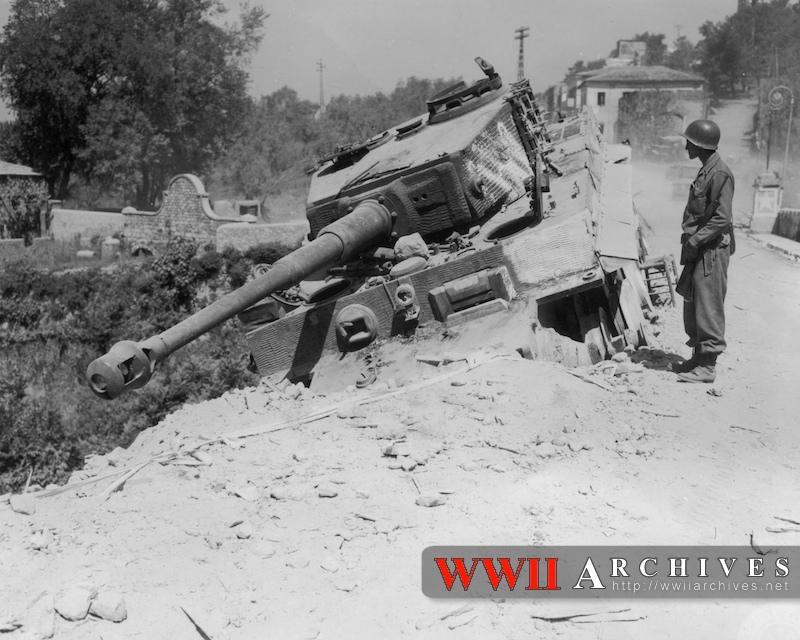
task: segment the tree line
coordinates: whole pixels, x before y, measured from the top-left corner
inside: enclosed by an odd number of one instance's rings
[[[104,197],[122,206],[132,204],[141,209],[153,208],[168,178],[183,171],[198,174],[219,191],[246,198],[263,197],[302,177],[318,158],[342,145],[363,140],[424,111],[424,101],[456,80],[408,78],[388,94],[333,97],[321,114],[318,103],[300,98],[289,86],[255,100],[247,95],[247,63],[262,39],[269,16],[260,8],[245,9],[237,23],[220,26],[224,9],[218,0],[13,0],[10,17],[0,36],[0,92],[16,113],[16,121],[0,125],[0,158],[32,166],[46,177],[52,198],[67,199],[80,191],[85,199]],[[720,21],[703,24],[696,45],[683,35],[668,48],[664,34],[642,32],[632,37],[648,44],[644,64],[664,66],[705,75],[713,97],[723,97],[768,82],[796,87],[800,50],[800,8],[786,0],[774,0],[746,6]],[[567,74],[602,66],[603,59],[573,63]]]

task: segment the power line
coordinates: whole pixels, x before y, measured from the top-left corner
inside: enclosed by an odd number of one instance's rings
[[[515,30],[516,35],[515,38],[520,41],[519,49],[518,72],[517,81],[525,79],[524,66],[524,38],[529,37],[528,31],[529,27],[521,27]]]

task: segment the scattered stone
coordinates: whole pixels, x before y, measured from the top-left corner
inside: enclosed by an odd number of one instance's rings
[[[391,470],[398,470],[402,468],[402,462],[396,459],[393,459],[387,466],[387,468]]]
[[[298,569],[306,568],[310,563],[310,557],[303,555],[295,555],[293,554],[287,559],[286,564],[288,567]]]
[[[539,457],[545,459],[554,457],[559,454],[557,448],[553,444],[548,442],[549,443],[542,443],[537,446],[533,449],[534,454]]]
[[[357,585],[356,581],[345,579],[340,579],[336,581],[335,580],[334,585],[337,590],[348,592],[352,592],[356,589]]]
[[[249,521],[245,521],[234,527],[234,531],[238,539],[249,539],[253,534],[253,526]]]
[[[67,620],[74,621],[83,620],[88,613],[93,597],[96,596],[96,589],[94,594],[87,588],[80,586],[76,586],[69,589],[55,600],[54,605],[55,609],[61,616]]]
[[[300,397],[303,391],[304,387],[303,383],[298,383],[293,385],[288,386],[284,393],[290,399],[295,400]]]
[[[225,486],[227,491],[247,501],[252,502],[257,501],[260,496],[258,489],[250,484],[242,487],[229,484]]]
[[[356,493],[356,497],[363,499],[367,499],[371,496],[370,495],[369,493],[363,490],[357,490]]]
[[[216,551],[222,546],[223,542],[220,536],[213,532],[208,532],[204,537],[204,539],[209,548]]]
[[[504,473],[508,470],[502,465],[496,464],[490,466],[489,469],[497,473]]]
[[[276,548],[271,544],[267,542],[261,541],[256,544],[254,548],[255,553],[261,557],[266,558],[273,557],[276,553]]]
[[[714,397],[722,397],[722,392],[714,388],[707,390],[707,394]]]
[[[323,559],[320,564],[321,568],[327,571],[332,573],[336,573],[339,569],[340,565],[339,561],[337,557],[331,555]]]
[[[386,445],[381,447],[381,452],[384,456],[391,457],[396,457],[397,455],[395,448],[395,444],[394,443]]]
[[[276,500],[282,501],[285,500],[296,500],[301,499],[297,491],[287,486],[280,486],[274,488],[270,490],[270,497]]]
[[[110,466],[116,467],[125,457],[125,450],[121,447],[117,447],[105,456],[108,464]]]
[[[10,620],[0,620],[0,633],[7,633],[15,631],[15,630],[20,628],[24,625],[16,619],[12,619]]]
[[[13,511],[25,515],[33,515],[36,511],[35,498],[30,494],[15,494],[10,497],[9,503]]]
[[[633,373],[643,373],[644,369],[643,364],[634,364],[629,361],[625,361],[623,362],[618,362],[616,370],[614,375],[617,376]]]
[[[483,413],[476,411],[470,411],[467,415],[468,418],[478,421],[483,422],[486,420],[486,415]]]
[[[401,468],[405,471],[411,471],[417,467],[417,462],[413,458],[405,456],[401,460]]]
[[[378,425],[375,435],[377,439],[396,440],[400,440],[406,438],[408,431],[407,426],[397,421],[389,420],[382,420]]]
[[[339,405],[337,416],[340,418],[362,418],[367,417],[363,407],[358,406],[356,402],[344,402]]]
[[[118,623],[124,621],[127,617],[127,610],[124,598],[119,594],[115,592],[101,592],[92,602],[88,613],[105,620]]]
[[[55,613],[52,596],[48,595],[38,599],[31,608],[29,614],[29,618],[32,622],[34,630],[33,636],[36,640],[53,638],[55,630]]]
[[[611,358],[611,360],[618,363],[621,363],[629,361],[629,353],[625,351],[614,354]]]
[[[36,550],[42,550],[47,549],[52,542],[52,533],[47,529],[35,531],[29,539],[29,542],[32,548]]]
[[[318,496],[321,498],[334,498],[338,496],[338,492],[333,486],[329,485],[323,485],[318,488]]]
[[[418,506],[429,507],[434,507],[443,505],[446,503],[446,499],[440,495],[424,494],[417,497],[415,502]]]

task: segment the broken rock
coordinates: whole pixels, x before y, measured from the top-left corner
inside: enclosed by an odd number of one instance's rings
[[[36,512],[35,498],[30,494],[15,494],[10,497],[9,503],[13,511],[25,515],[32,515]]]
[[[432,507],[444,505],[446,503],[446,499],[440,495],[428,494],[424,494],[417,497],[415,501],[417,505],[425,507]]]
[[[247,521],[241,523],[234,527],[234,531],[238,539],[249,539],[253,534],[253,527],[251,523]]]
[[[320,498],[333,498],[338,496],[338,492],[333,486],[329,485],[323,485],[318,488],[318,494]]]
[[[84,619],[88,613],[94,595],[88,588],[81,586],[77,586],[69,589],[55,600],[54,606],[56,611],[64,618],[71,621],[76,621]]]
[[[123,622],[127,617],[127,612],[125,600],[121,595],[115,592],[102,592],[92,601],[89,611],[94,616],[113,622]]]

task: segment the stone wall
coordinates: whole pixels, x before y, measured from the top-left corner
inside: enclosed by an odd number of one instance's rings
[[[200,246],[210,245],[216,247],[216,232],[220,225],[233,222],[244,223],[251,223],[259,221],[255,216],[221,216],[216,214],[211,207],[209,196],[199,178],[190,174],[181,174],[173,178],[164,193],[161,207],[155,212],[143,212],[127,209],[123,211],[124,219],[124,237],[131,252],[144,251],[157,254],[162,252],[170,240],[175,237],[191,238]]]
[[[220,225],[217,230],[216,245],[217,250],[221,251],[226,247],[233,247],[242,252],[259,244],[272,244],[285,246],[294,249],[298,248],[306,238],[310,230],[308,220],[294,222],[259,224],[234,223]]]
[[[800,242],[800,210],[796,209],[782,209],[779,213],[775,222],[773,233],[785,238]]]

